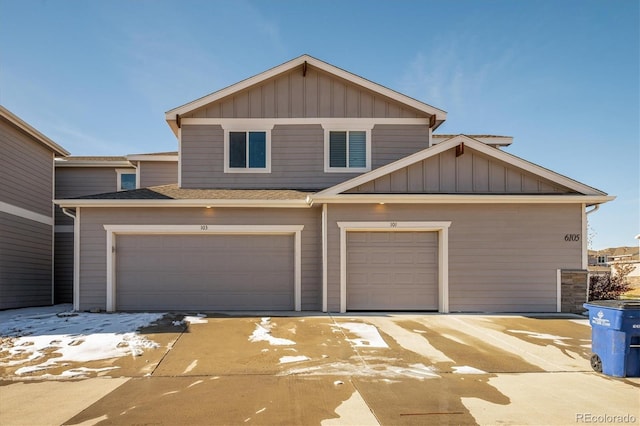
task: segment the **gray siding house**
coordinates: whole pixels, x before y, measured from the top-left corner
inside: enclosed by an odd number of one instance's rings
[[[67,151],[5,108],[0,106],[0,254],[0,309],[6,309],[33,306],[51,305],[54,301],[53,296],[54,283],[53,274],[53,245],[54,207],[53,203],[54,173],[54,157],[68,155]]]
[[[336,312],[368,310],[462,312],[554,312],[562,310],[561,272],[587,269],[586,214],[590,207],[614,199],[606,193],[504,152],[512,138],[487,135],[437,135],[433,133],[446,118],[445,112],[314,58],[305,55],[165,113],[166,120],[178,139],[178,183],[141,187],[135,190],[56,200],[57,204],[73,212],[76,243],[74,290],[75,309],[134,310],[318,310]]]
[[[60,199],[131,190],[147,186],[163,185],[177,182],[178,158],[177,152],[168,152],[164,153],[140,154],[117,157],[111,156],[69,156],[55,160],[55,198]],[[55,257],[54,261],[55,291],[55,303],[72,303],[74,299],[73,287],[74,275],[74,213],[58,207],[55,213]]]

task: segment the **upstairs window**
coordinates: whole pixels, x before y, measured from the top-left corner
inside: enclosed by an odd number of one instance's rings
[[[327,130],[325,138],[326,150],[325,171],[330,172],[364,172],[370,170],[370,131],[364,130]]]
[[[225,146],[225,172],[230,173],[237,173],[270,172],[270,141],[269,132],[265,131],[228,131]]]
[[[129,169],[116,169],[117,177],[117,191],[133,190],[137,188],[136,172]]]

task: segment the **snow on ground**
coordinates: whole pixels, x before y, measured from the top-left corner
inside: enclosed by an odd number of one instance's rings
[[[454,366],[452,367],[454,375],[455,374],[487,374],[486,372],[469,366]]]
[[[279,359],[280,364],[284,364],[288,363],[306,361],[310,360],[310,358],[306,356],[302,355],[298,356],[284,356]]]
[[[540,333],[531,331],[519,330],[506,330],[509,332],[516,334],[525,334],[532,338],[536,339],[545,340],[550,340],[555,344],[559,346],[570,346],[562,341],[564,340],[568,340],[571,338],[554,335],[544,333]]]
[[[389,347],[383,339],[375,326],[363,323],[339,323],[336,325],[348,330],[352,333],[358,335],[358,338],[352,339],[346,339],[358,347],[364,347],[385,348]]]
[[[270,322],[271,318],[267,317],[263,317],[260,323],[256,324],[256,328],[252,334],[249,338],[249,341],[256,342],[265,341],[272,345],[276,346],[295,345],[296,343],[291,340],[282,338],[278,338],[271,335],[271,330],[273,326]]]
[[[52,307],[19,309],[0,312],[0,367],[18,366],[22,364],[29,364],[17,369],[16,374],[21,375],[44,370],[71,362],[85,362],[119,357],[140,355],[145,348],[158,347],[156,343],[136,333],[136,330],[162,318],[163,313],[120,313],[112,314],[70,313],[71,305],[60,305]],[[84,374],[88,369],[73,368],[61,374],[65,376],[76,376]]]

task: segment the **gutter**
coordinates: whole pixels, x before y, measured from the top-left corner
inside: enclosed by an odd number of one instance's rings
[[[500,194],[490,195],[460,194],[358,194],[339,194],[313,197],[313,201],[319,203],[341,203],[358,204],[371,203],[375,204],[379,202],[405,204],[502,204],[508,203],[537,204],[564,203],[564,204],[577,203],[592,205],[596,205],[614,200],[616,196],[584,195],[504,195]]]
[[[76,207],[111,207],[115,208],[154,207],[179,207],[183,208],[188,207],[202,208],[221,207],[251,207],[274,208],[308,208],[312,206],[313,202],[308,196],[306,199],[292,200],[264,200],[242,199],[169,199],[142,200],[138,199],[131,200],[113,199],[109,200],[101,199],[69,199],[53,200],[53,202],[63,208]]]

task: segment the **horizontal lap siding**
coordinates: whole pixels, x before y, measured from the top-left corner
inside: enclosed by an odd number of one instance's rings
[[[52,214],[53,154],[49,149],[38,143],[0,118],[0,183],[0,201],[50,217]]]
[[[182,169],[182,187],[187,188],[268,188],[323,189],[355,177],[359,173],[324,173],[324,131],[320,123],[307,125],[276,125],[271,132],[271,173],[224,173],[224,134],[222,127],[213,125],[183,125],[182,130],[181,147]],[[372,132],[372,161],[375,168],[428,147],[428,129],[424,126],[402,126],[376,125]]]
[[[116,167],[56,167],[55,199],[75,198],[83,196],[117,191],[117,176]],[[55,223],[58,230],[55,234],[55,258],[54,269],[56,302],[71,302],[73,297],[73,269],[74,265],[73,254],[74,249],[73,240],[73,233],[74,220],[63,213],[61,207],[55,206]],[[134,172],[134,168],[129,169]]]
[[[74,236],[73,232],[55,232],[54,263],[54,283],[55,281],[54,299],[55,303],[73,303],[73,274],[74,258],[73,254],[74,242]]]
[[[581,234],[582,205],[506,205],[482,205],[329,205],[328,259],[329,309],[334,312],[339,310],[340,254],[338,221],[452,221],[449,231],[449,302],[451,311],[488,311],[493,312],[542,311],[553,312],[556,308],[556,270],[580,268],[582,243],[564,241],[565,234]]]
[[[117,175],[115,167],[56,167],[55,198],[60,199],[72,198],[90,195],[113,192],[117,191]],[[73,225],[73,220],[69,217],[63,214],[60,207],[56,207],[56,225]],[[131,168],[131,171],[135,173],[135,169]]]
[[[154,186],[170,184],[174,184],[178,182],[178,163],[169,161],[144,161],[139,163],[140,187],[143,188]]]
[[[103,224],[136,224],[199,225],[203,224],[214,225],[305,225],[301,234],[302,310],[317,310],[321,308],[321,251],[320,214],[318,208],[304,209],[227,209],[223,208],[205,209],[190,208],[144,209],[103,209],[81,208],[81,233],[80,308],[84,310],[97,308],[106,309],[106,233]]]
[[[52,301],[52,227],[48,225],[0,212],[0,309],[4,309],[34,306],[50,305]]]
[[[376,125],[372,132],[372,139],[375,143],[372,149],[372,163],[373,169],[380,167],[425,149],[429,147],[429,130],[427,125]]]

